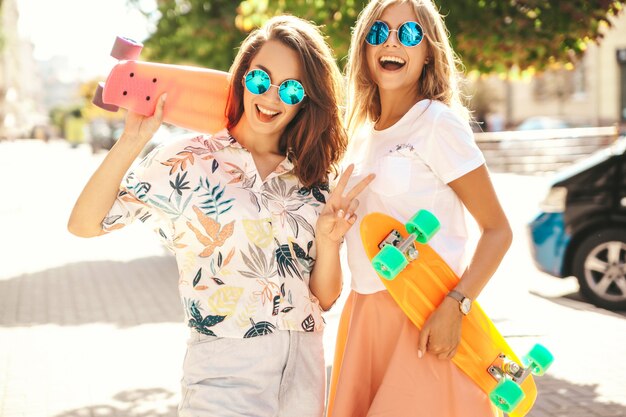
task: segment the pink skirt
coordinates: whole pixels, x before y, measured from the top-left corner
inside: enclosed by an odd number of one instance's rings
[[[409,320],[386,291],[365,295],[351,291],[340,320],[328,405],[327,417],[490,417],[503,415],[491,403],[487,395],[451,361],[438,359],[427,352],[420,360],[417,355],[419,331]]]

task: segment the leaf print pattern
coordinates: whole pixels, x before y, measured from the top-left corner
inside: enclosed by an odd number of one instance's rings
[[[314,241],[310,241],[307,245],[307,252],[302,248],[295,242],[290,242],[293,249],[293,253],[295,254],[296,258],[305,269],[309,271],[312,270],[313,265],[315,261],[309,254],[311,248]]]
[[[260,303],[258,303],[259,297],[251,292],[243,304],[243,306],[238,306],[236,319],[237,323],[240,328],[248,328],[250,319],[256,316],[260,306]]]
[[[123,216],[121,215],[115,215],[113,216],[105,217],[103,221],[104,224],[107,225],[112,225]]]
[[[322,204],[326,204],[326,199],[321,191],[323,190],[329,192],[329,184],[327,183],[320,184],[314,185],[310,187],[302,187],[298,192],[300,195],[305,196],[312,194],[315,199]]]
[[[229,316],[234,314],[240,299],[243,293],[243,288],[224,286],[218,289],[207,299],[208,310],[215,314]]]
[[[238,271],[242,276],[249,278],[265,280],[269,279],[275,276],[277,273],[275,266],[275,259],[270,256],[269,261],[260,247],[254,246],[248,244],[248,255],[242,252],[241,256],[244,263],[248,270],[243,269]]]
[[[211,258],[210,262],[210,267],[212,275],[216,275],[219,273],[224,273],[223,269],[229,264],[232,259],[235,252],[235,248],[232,248],[229,253],[225,260],[224,259],[221,251],[217,253],[217,260],[216,262],[215,257]],[[217,263],[217,269],[215,264]]]
[[[257,281],[261,287],[261,291],[255,291],[254,294],[260,296],[263,305],[272,299],[276,305],[276,301],[275,297],[278,297],[278,301],[280,301],[280,296],[276,295],[279,290],[278,285],[274,283],[269,281],[265,281],[257,280]]]
[[[209,138],[207,138],[203,135],[195,137],[192,141],[201,145],[202,149],[195,148],[191,147],[186,147],[185,150],[194,149],[200,154],[200,152],[211,153],[215,153],[223,149],[236,142],[234,138],[227,133],[225,134],[217,134]]]
[[[207,216],[215,215],[216,221],[219,217],[219,216],[229,211],[232,207],[233,198],[222,201],[221,200],[224,194],[225,188],[218,185],[211,187],[207,177],[204,181],[200,177],[200,184],[193,190],[196,192],[203,189],[207,192],[200,195],[205,198],[200,207],[205,210]]]
[[[276,328],[272,323],[265,321],[257,323],[256,324],[251,318],[250,321],[252,323],[252,327],[248,330],[244,336],[244,338],[248,338],[261,336],[273,333]]]
[[[175,193],[172,201],[172,196],[156,195],[152,198],[149,199],[149,203],[160,209],[174,220],[176,220],[183,215],[193,196],[191,192],[187,197],[183,203],[182,194]]]
[[[276,257],[278,264],[278,271],[280,276],[284,277],[288,274],[292,276],[295,274],[298,278],[303,279],[299,272],[294,259],[291,252],[289,245],[285,244],[279,246],[276,250]]]
[[[291,228],[295,236],[298,237],[301,226],[309,233],[315,235],[313,225],[297,212],[303,207],[304,203],[297,202],[293,203],[293,199],[298,197],[298,189],[297,185],[287,187],[286,182],[281,178],[276,178],[268,188],[268,193],[264,194],[263,204],[275,215],[280,217],[282,227],[287,222]]]
[[[187,170],[187,164],[193,165],[194,159],[193,152],[186,150],[185,151],[179,152],[176,157],[170,158],[165,162],[162,163],[163,165],[172,167],[171,168],[168,174],[173,175],[178,168],[182,172]]]
[[[151,184],[147,182],[138,182],[137,184],[129,188],[133,191],[133,194],[137,197],[132,197],[143,201],[146,199],[146,195],[150,192],[151,188]],[[126,195],[127,191],[124,191],[122,195]]]
[[[174,248],[182,249],[183,248],[187,247],[187,245],[181,242],[181,241],[185,234],[185,232],[181,232],[181,233],[174,236],[172,240],[172,244]]]
[[[225,164],[232,168],[227,170],[227,173],[231,175],[232,179],[227,183],[229,184],[234,184],[242,182],[246,179],[246,174],[244,170],[238,166],[234,164],[227,162]],[[244,188],[250,188],[249,186],[247,187],[244,184]]]
[[[272,315],[274,316],[278,315],[278,314],[280,307],[280,302],[281,298],[280,295],[276,295],[273,299],[273,310]]]
[[[312,315],[310,315],[301,323],[302,329],[306,332],[313,332],[315,329],[315,321]]]
[[[270,246],[273,239],[271,219],[263,219],[255,220],[243,219],[242,222],[247,237],[253,244],[261,248],[266,248]]]
[[[226,318],[226,316],[216,315],[208,315],[203,317],[197,304],[195,301],[192,301],[189,310],[189,314],[191,317],[188,322],[188,326],[193,328],[200,333],[212,336],[216,334],[207,327],[212,327],[221,322]]]
[[[175,191],[179,196],[182,196],[182,191],[184,190],[188,190],[191,188],[188,186],[189,182],[184,180],[187,174],[187,172],[185,172],[182,176],[178,173],[174,182],[170,181],[169,182],[169,183],[173,190],[172,195]],[[170,196],[170,201],[171,199],[171,194]]]
[[[196,274],[196,275],[193,280],[192,284],[194,289],[198,291],[203,291],[209,288],[208,287],[207,285],[199,285],[200,282],[202,277],[202,268],[200,268]]]
[[[234,221],[227,224],[222,228],[221,225],[214,220],[202,213],[198,207],[193,206],[193,209],[196,214],[199,221],[207,234],[206,236],[194,226],[191,222],[187,221],[187,226],[193,231],[197,238],[206,248],[197,256],[203,257],[207,257],[211,256],[216,247],[222,246],[228,238],[232,235],[234,227]]]
[[[303,189],[293,171],[293,164],[286,159],[262,181],[251,155],[224,130],[216,135],[202,135],[166,142],[148,155],[126,176],[113,206],[102,222],[102,228],[107,232],[121,228],[135,220],[148,221],[170,250],[174,252],[178,266],[178,286],[187,325],[199,333],[224,337],[258,337],[281,330],[302,331],[321,330],[324,324],[319,303],[310,293],[308,282],[315,260],[315,222],[327,198],[322,185]]]

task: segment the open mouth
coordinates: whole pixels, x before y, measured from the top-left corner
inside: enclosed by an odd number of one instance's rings
[[[279,111],[275,111],[264,107],[257,104],[255,107],[259,120],[266,123],[272,121],[275,117],[281,113]]]
[[[383,56],[379,59],[379,63],[382,68],[388,71],[396,71],[402,68],[406,64],[405,60],[399,57],[393,56]]]

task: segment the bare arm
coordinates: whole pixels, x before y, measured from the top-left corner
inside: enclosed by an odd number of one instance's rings
[[[73,234],[80,237],[92,237],[104,234],[101,224],[103,219],[112,207],[118,193],[120,184],[125,174],[146,144],[154,134],[161,124],[165,95],[159,98],[154,116],[145,117],[135,113],[129,112],[127,116],[124,131],[119,139],[87,183],[77,200],[74,206],[68,222],[68,230]]]
[[[354,168],[351,164],[342,175],[337,186],[330,196],[316,224],[316,261],[309,284],[310,290],[318,299],[323,310],[328,310],[340,295],[342,286],[342,272],[340,263],[339,248],[345,234],[356,221],[355,212],[358,206],[357,197],[375,177],[372,173],[362,180],[344,195],[345,189]]]
[[[455,289],[472,300],[476,299],[499,266],[512,241],[512,233],[507,219],[498,200],[486,167],[483,165],[449,184],[462,201],[479,226],[481,233],[477,246],[469,265]],[[420,335],[418,356],[427,350],[443,359],[451,359],[454,355],[461,337],[461,324],[462,314],[459,310],[458,301],[446,296],[443,301],[427,320]]]
[[[328,311],[339,297],[341,292],[343,277],[340,262],[340,242],[334,242],[330,241],[322,242],[316,241],[317,252],[316,261],[309,284],[311,292],[319,301],[321,310]],[[352,224],[357,219],[351,220]]]
[[[449,184],[460,198],[480,227],[481,235],[474,254],[469,265],[456,289],[463,294],[473,300],[477,298],[484,287],[498,268],[512,241],[512,233],[509,223],[499,202],[488,173],[487,169],[484,165]]]

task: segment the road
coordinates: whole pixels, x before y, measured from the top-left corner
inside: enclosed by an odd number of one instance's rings
[[[140,223],[108,236],[87,240],[71,236],[66,230],[67,217],[78,194],[105,154],[93,155],[85,144],[73,149],[63,141],[26,140],[0,143],[0,232],[0,417],[175,416],[187,332],[177,294],[177,269],[173,258]],[[514,242],[503,263],[478,300],[516,351],[522,354],[536,342],[545,344],[557,358],[547,376],[538,379],[540,397],[530,416],[626,417],[626,314],[595,308],[579,298],[575,278],[557,279],[537,271],[530,258],[525,226],[545,191],[546,178],[493,173],[494,183],[514,230]],[[332,360],[334,335],[345,291],[339,304],[326,315],[325,349],[328,363]]]

